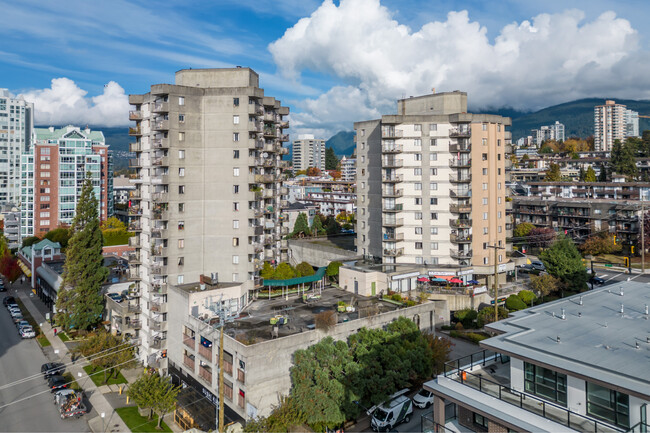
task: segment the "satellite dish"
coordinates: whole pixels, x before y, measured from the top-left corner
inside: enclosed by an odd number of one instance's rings
[[[267,158],[268,156],[268,152],[267,154],[266,152],[262,154],[263,158]]]

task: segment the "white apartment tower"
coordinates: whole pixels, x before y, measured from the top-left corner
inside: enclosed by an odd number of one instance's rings
[[[176,73],[175,84],[153,84],[149,93],[128,97],[134,108],[129,117],[137,123],[129,132],[137,139],[130,149],[138,155],[130,164],[138,172],[137,189],[132,193],[130,212],[135,218],[130,227],[137,232],[130,242],[137,249],[130,262],[132,279],[136,282],[135,296],[139,296],[141,315],[141,359],[165,369],[159,360],[166,347],[167,284],[176,285],[208,278],[212,282],[241,282],[242,291],[238,296],[225,299],[233,309],[239,310],[248,303],[248,291],[254,288],[257,275],[264,261],[286,260],[286,242],[280,239],[288,233],[280,224],[280,209],[289,204],[280,197],[288,193],[281,185],[282,156],[289,151],[281,144],[289,139],[282,131],[290,126],[284,118],[290,110],[273,97],[265,96],[259,85],[259,75],[250,68],[182,70]]]
[[[380,119],[355,123],[357,162],[357,250],[364,255],[378,257],[385,263],[445,264],[465,266],[494,264],[494,250],[488,247],[494,245],[506,247],[506,223],[505,150],[511,135],[504,128],[510,124],[510,118],[493,115],[467,113],[467,96],[465,92],[454,91],[398,100],[398,115],[385,115]],[[499,264],[507,262],[505,250],[498,250],[497,259]]]
[[[20,173],[21,155],[29,151],[31,146],[33,123],[34,105],[21,99],[12,98],[8,89],[0,89],[0,205],[15,204],[20,203]]]
[[[638,112],[628,110],[626,106],[621,104],[616,104],[614,100],[606,100],[604,105],[595,106],[594,113],[594,143],[596,151],[610,151],[615,141],[619,140],[623,141],[627,136],[639,136],[638,116]]]
[[[317,168],[322,171],[325,170],[325,140],[321,139],[316,139],[313,135],[307,134],[297,136],[299,138],[293,142],[293,168],[294,172],[298,171],[305,170],[311,167]]]
[[[356,159],[351,157],[350,158],[343,156],[340,162],[341,170],[341,180],[351,182],[355,181],[356,171]]]

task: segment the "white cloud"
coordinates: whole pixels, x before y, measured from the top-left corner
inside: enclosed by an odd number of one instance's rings
[[[35,124],[40,125],[58,125],[71,124],[83,127],[87,124],[99,126],[119,126],[129,124],[128,115],[130,104],[123,88],[117,83],[112,81],[105,85],[103,94],[89,98],[86,91],[77,86],[75,82],[67,78],[52,79],[50,88],[34,90],[18,95],[29,102],[33,102],[35,110]]]
[[[303,121],[302,128],[329,128],[347,116],[347,129],[355,121],[378,117],[374,113],[394,112],[396,98],[427,93],[434,87],[439,91],[460,90],[467,91],[470,105],[475,108],[508,106],[522,109],[539,108],[581,97],[608,96],[642,98],[650,96],[650,76],[638,73],[639,69],[647,70],[650,65],[650,54],[639,49],[637,33],[628,22],[609,11],[586,23],[583,11],[569,10],[555,14],[540,14],[529,20],[504,26],[493,41],[488,40],[486,28],[470,20],[467,11],[449,12],[445,21],[431,21],[416,31],[396,21],[391,11],[375,0],[341,0],[338,6],[331,0],[325,0],[321,6],[309,16],[300,20],[279,39],[268,46],[281,73],[289,79],[299,80],[302,72],[307,70],[336,77],[349,86],[343,91],[337,86],[317,99],[296,104],[305,111],[293,116]],[[634,81],[624,79],[628,73],[634,74]],[[328,108],[332,101],[339,104]]]

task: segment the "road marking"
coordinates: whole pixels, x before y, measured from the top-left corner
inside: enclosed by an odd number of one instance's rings
[[[604,278],[608,276],[608,274],[604,274],[600,276],[600,278]]]
[[[639,277],[643,275],[644,274],[639,274],[635,276],[628,279],[628,281],[634,280],[634,279]]]
[[[624,274],[625,273],[620,273],[618,274],[617,274],[613,276],[606,280],[606,282],[618,277],[619,276]]]

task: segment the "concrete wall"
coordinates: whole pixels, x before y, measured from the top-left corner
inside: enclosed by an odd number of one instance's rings
[[[313,243],[307,240],[288,240],[289,253],[292,258],[292,262],[297,263],[305,261],[314,266],[326,266],[333,261],[341,261],[350,260],[358,256],[356,252],[328,246]]]
[[[357,285],[357,294],[364,296],[373,296],[378,295],[381,293],[387,293],[388,288],[387,275],[381,272],[365,272],[346,267],[341,267],[339,275],[339,286],[344,290],[355,293],[355,281]],[[372,291],[374,282],[375,288],[375,292]]]

